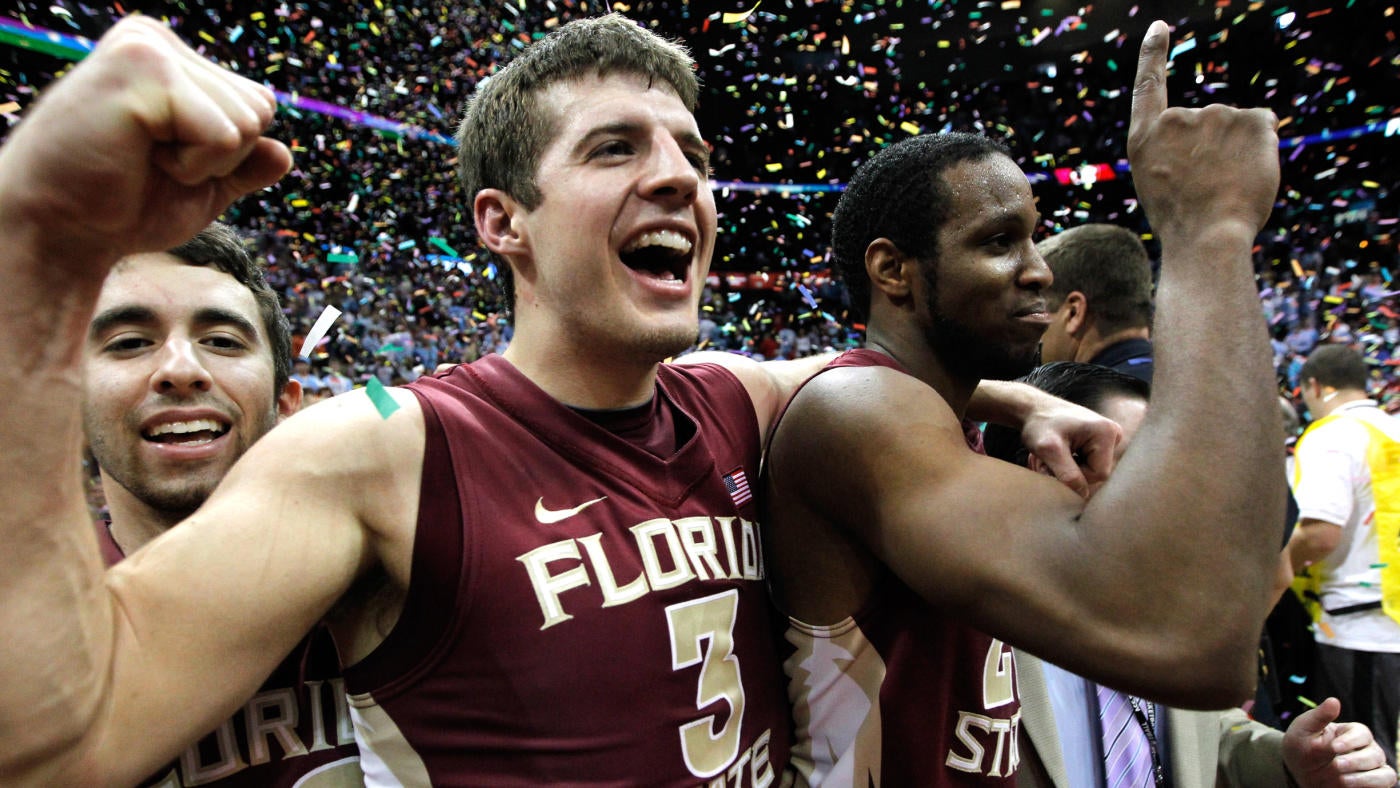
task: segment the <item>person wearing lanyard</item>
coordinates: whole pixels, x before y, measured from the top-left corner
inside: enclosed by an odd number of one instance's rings
[[[1294,489],[1301,517],[1287,548],[1306,603],[1314,603],[1317,677],[1320,691],[1336,695],[1344,700],[1343,718],[1365,722],[1373,728],[1391,766],[1396,766],[1397,719],[1400,715],[1400,548],[1400,421],[1381,410],[1365,391],[1371,374],[1361,353],[1345,344],[1325,344],[1314,350],[1302,367],[1299,385],[1313,421],[1296,444]]]
[[[1286,733],[1252,720],[1240,708],[1201,712],[1168,708],[1098,684],[1018,649],[1015,655],[1022,707],[1019,749],[1022,760],[1017,782],[1020,788],[1105,786],[1112,788],[1171,785],[1180,788],[1219,786],[1336,786],[1345,774],[1349,785],[1393,786],[1395,778],[1369,728],[1359,723],[1334,723],[1341,706],[1334,698],[1295,718]],[[1076,362],[1056,362],[1039,367],[1022,381],[1115,420],[1123,430],[1122,449],[1126,450],[1145,415],[1150,387],[1143,381],[1103,366]],[[1041,463],[1021,446],[1019,439],[994,425],[987,428],[985,446],[989,455],[1042,471]]]

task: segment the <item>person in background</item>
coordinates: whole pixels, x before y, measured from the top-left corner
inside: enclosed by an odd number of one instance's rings
[[[291,351],[288,324],[262,269],[231,227],[215,222],[170,251],[131,255],[119,261],[103,284],[82,352],[84,436],[97,463],[110,514],[99,526],[98,541],[107,563],[116,564],[183,520],[201,506],[239,457],[302,404],[302,388],[287,372]],[[363,784],[344,686],[333,641],[324,626],[315,627],[232,717],[142,784],[151,786],[204,785],[235,787],[349,786]]]
[[[1150,340],[1153,315],[1153,288],[1151,263],[1141,240],[1131,230],[1111,224],[1090,224],[1074,227],[1040,241],[1036,246],[1054,277],[1044,292],[1053,316],[1042,341],[1042,361],[1079,361],[1100,364],[1152,382],[1152,344]]]
[[[1384,788],[1395,784],[1396,776],[1368,727],[1360,723],[1334,723],[1341,706],[1334,697],[1293,719],[1286,733],[1250,719],[1238,706],[1224,711],[1191,711],[1154,704],[1096,684],[1017,648],[1015,654],[1021,698],[1020,753],[1023,761],[1017,784],[1023,788],[1140,785],[1151,774],[1154,756],[1162,765],[1164,781],[1178,788],[1273,788],[1289,784],[1307,788],[1344,785]],[[1097,365],[1075,362],[1054,362],[1037,368],[1021,381],[1113,419],[1123,430],[1122,450],[1126,452],[1148,409],[1149,385],[1138,378]],[[1016,434],[997,425],[988,425],[985,438],[988,455],[1045,473],[1043,465],[1021,445]],[[1120,527],[1134,527],[1128,519]]]
[[[1400,420],[1382,411],[1367,393],[1368,369],[1360,352],[1345,345],[1321,344],[1308,356],[1301,373],[1302,397],[1313,419],[1296,444],[1294,459],[1294,490],[1301,516],[1287,548],[1295,572],[1303,576],[1297,584],[1315,614],[1316,677],[1320,691],[1343,699],[1343,718],[1370,724],[1392,767],[1396,762],[1397,721],[1400,717]]]

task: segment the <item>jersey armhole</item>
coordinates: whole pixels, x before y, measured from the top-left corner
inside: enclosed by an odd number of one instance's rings
[[[702,380],[722,381],[730,390],[730,394],[742,407],[738,409],[746,414],[743,420],[743,429],[756,436],[762,449],[763,436],[758,434],[758,421],[753,401],[743,383],[735,373],[721,364],[707,362],[687,365],[669,365],[671,369],[682,375],[687,375]],[[724,402],[714,398],[703,403],[709,408],[723,412],[726,406]]]
[[[440,659],[466,610],[456,603],[469,576],[465,530],[466,515],[457,482],[456,462],[433,398],[414,386],[410,388],[418,399],[424,418],[425,440],[418,511],[416,515],[410,580],[399,618],[384,641],[356,665],[344,670],[351,694],[371,693],[381,701],[407,689]]]

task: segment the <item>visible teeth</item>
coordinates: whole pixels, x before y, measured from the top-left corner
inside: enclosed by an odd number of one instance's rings
[[[199,419],[197,420],[166,423],[157,426],[148,431],[149,436],[154,437],[169,434],[180,434],[205,431],[221,434],[224,430],[223,426],[211,419]]]
[[[680,233],[668,230],[646,232],[630,241],[621,251],[625,253],[651,246],[659,246],[675,250],[681,253],[689,253],[692,248],[692,243]]]

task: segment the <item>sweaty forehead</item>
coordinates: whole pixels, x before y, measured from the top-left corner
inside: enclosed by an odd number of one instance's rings
[[[982,214],[997,214],[1009,211],[1018,212],[1028,208],[1034,211],[1034,201],[1029,182],[1024,173],[1013,160],[1003,154],[993,154],[979,159],[958,163],[944,172],[944,179],[950,198],[950,206],[954,213],[966,217]]]
[[[556,82],[539,94],[539,101],[553,110],[557,141],[584,135],[596,127],[619,123],[659,122],[678,133],[690,133],[698,136],[698,126],[694,116],[685,106],[672,86],[663,80],[629,72],[614,72],[605,76],[594,73]]]

